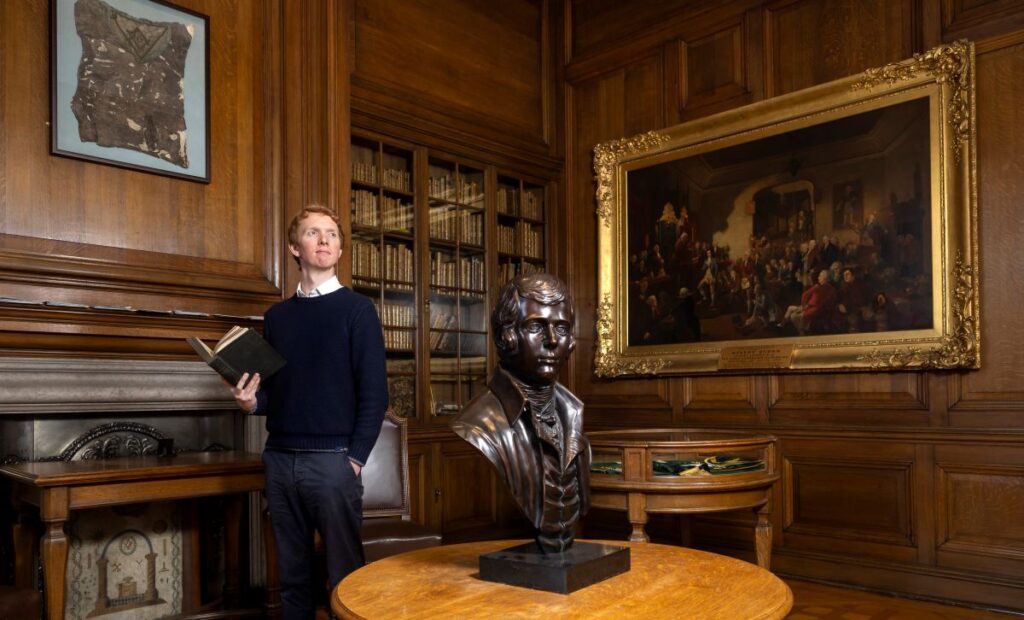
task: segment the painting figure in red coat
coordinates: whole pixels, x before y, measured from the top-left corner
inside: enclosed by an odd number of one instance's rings
[[[827,270],[822,269],[818,273],[817,282],[802,293],[800,306],[789,306],[779,324],[780,328],[787,323],[792,323],[800,334],[817,334],[826,333],[833,330],[836,324],[838,298],[838,294],[835,288],[829,281],[829,275]]]

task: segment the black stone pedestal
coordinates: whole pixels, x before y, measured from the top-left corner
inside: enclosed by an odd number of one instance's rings
[[[566,552],[546,554],[533,542],[479,556],[480,578],[489,581],[558,593],[567,594],[630,570],[630,548],[576,541]]]

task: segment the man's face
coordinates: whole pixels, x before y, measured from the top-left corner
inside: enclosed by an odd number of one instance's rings
[[[330,270],[334,268],[341,255],[341,244],[339,230],[332,218],[320,213],[312,213],[300,222],[298,233],[298,244],[289,246],[292,254],[299,258],[304,270],[317,271]]]
[[[518,349],[504,360],[504,365],[521,379],[530,385],[547,384],[554,382],[563,363],[575,347],[575,340],[572,334],[573,318],[571,308],[564,302],[553,305],[547,305],[528,298],[520,300],[522,319],[515,329],[519,342]]]

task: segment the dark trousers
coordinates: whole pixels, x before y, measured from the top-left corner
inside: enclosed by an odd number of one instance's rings
[[[324,586],[314,583],[314,530],[319,531],[325,547],[329,585],[332,590],[340,580],[365,564],[361,538],[363,488],[361,478],[356,476],[345,452],[297,452],[265,449],[263,456],[266,480],[266,494],[279,560],[283,616],[285,620],[312,619],[315,615],[315,588]]]

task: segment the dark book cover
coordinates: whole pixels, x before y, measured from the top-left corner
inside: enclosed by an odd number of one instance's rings
[[[263,381],[282,368],[286,362],[274,348],[257,332],[249,328],[241,328],[236,326],[212,349],[195,336],[186,339],[192,347],[207,364],[234,386],[244,373],[254,374],[259,373]]]

